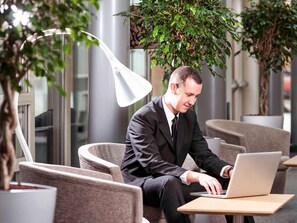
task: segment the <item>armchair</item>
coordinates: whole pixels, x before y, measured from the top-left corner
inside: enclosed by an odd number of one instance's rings
[[[290,145],[290,132],[280,129],[263,126],[254,124],[236,121],[227,120],[219,119],[215,119],[206,121],[206,135],[212,137],[218,137],[229,143],[245,147],[246,152],[254,152],[277,151],[282,151],[282,155],[271,193],[284,193],[285,188],[286,174],[288,167],[284,166],[283,163],[285,160],[289,159]]]
[[[82,169],[85,169],[97,171],[104,173],[110,174],[112,176],[112,180],[116,182],[124,183],[124,182],[120,168],[121,163],[124,156],[125,150],[125,144],[113,143],[95,143],[93,144],[87,144],[79,148],[78,152],[80,165]],[[143,216],[151,223],[166,223],[165,217],[161,209],[145,205],[143,207]]]
[[[25,182],[49,185],[57,188],[57,198],[55,214],[55,223],[64,222],[78,222],[88,223],[101,222],[108,223],[121,222],[132,223],[130,222],[138,223],[143,221],[143,214],[142,193],[140,188],[133,186],[112,181],[112,176],[108,174],[72,167],[31,162],[20,162],[20,177],[21,181]]]

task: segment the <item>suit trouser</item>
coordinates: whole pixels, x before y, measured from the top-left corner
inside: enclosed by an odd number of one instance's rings
[[[190,223],[190,219],[188,215],[178,212],[177,208],[190,201],[198,197],[192,195],[191,197],[190,192],[205,191],[205,188],[198,183],[193,183],[189,185],[182,184],[181,180],[173,176],[160,176],[162,177],[150,178],[146,179],[146,180],[142,186],[144,204],[155,207],[162,207],[167,223]],[[224,189],[226,189],[228,185],[229,180],[218,178],[219,181]],[[245,222],[251,223],[255,222],[254,221],[253,217],[245,217]],[[228,223],[232,222],[232,216],[225,216]]]

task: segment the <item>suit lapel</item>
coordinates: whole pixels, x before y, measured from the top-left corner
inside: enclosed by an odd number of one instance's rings
[[[170,130],[168,125],[166,116],[163,108],[162,101],[162,97],[161,97],[157,100],[156,101],[156,111],[158,115],[159,119],[159,122],[160,130],[169,144],[170,144],[170,148],[173,152],[175,150],[173,146],[172,138],[171,137]]]

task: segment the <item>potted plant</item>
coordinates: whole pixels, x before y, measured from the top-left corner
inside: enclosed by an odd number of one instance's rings
[[[236,19],[235,13],[225,7],[221,0],[199,1],[191,1],[169,0],[158,1],[150,0],[142,0],[139,4],[132,6],[130,12],[122,12],[118,14],[130,18],[133,41],[132,45],[145,49],[149,49],[152,67],[158,65],[165,69],[165,73],[169,74],[176,68],[183,65],[188,65],[200,71],[205,63],[213,76],[222,76],[213,69],[214,65],[221,68],[226,68],[225,58],[231,54],[231,44],[227,37],[228,33],[234,39],[238,39],[238,35],[237,30],[240,24]]]
[[[297,5],[294,1],[280,0],[261,0],[257,3],[250,0],[250,7],[245,8],[240,15],[242,22],[242,30],[240,34],[242,45],[241,51],[246,51],[257,60],[260,66],[260,70],[262,71],[260,82],[260,91],[259,114],[261,116],[265,115],[265,116],[269,115],[268,108],[268,99],[269,79],[272,72],[282,71],[283,66],[290,62],[291,56],[293,52],[296,52],[297,48],[297,28],[296,30],[297,22]]]
[[[99,4],[97,0],[72,0],[66,1],[54,0],[50,1],[38,0],[27,1],[9,0],[0,0],[0,71],[0,81],[2,89],[3,99],[0,110],[0,186],[1,191],[0,195],[10,189],[10,182],[14,174],[15,156],[13,136],[17,121],[16,118],[16,111],[13,103],[16,90],[18,93],[21,89],[20,81],[24,79],[24,83],[31,87],[31,84],[28,78],[24,78],[29,71],[38,77],[46,77],[49,85],[56,87],[61,94],[65,94],[62,88],[56,84],[54,72],[64,69],[66,65],[63,59],[61,51],[65,54],[69,54],[71,50],[70,41],[65,43],[62,40],[59,35],[54,35],[49,38],[45,38],[44,30],[52,28],[60,29],[62,31],[67,28],[71,29],[70,40],[85,41],[89,45],[99,43],[80,32],[87,29],[91,16],[88,6],[91,4],[98,10]],[[9,205],[1,203],[1,208]],[[7,215],[13,215],[10,209]],[[1,197],[0,202],[4,202]],[[13,209],[17,208],[14,204]]]

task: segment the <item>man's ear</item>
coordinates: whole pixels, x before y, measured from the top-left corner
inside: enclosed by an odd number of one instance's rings
[[[172,94],[176,94],[177,86],[177,84],[173,83],[170,84],[170,89]]]

